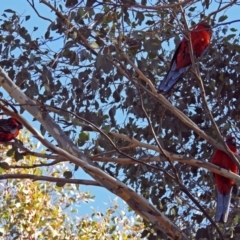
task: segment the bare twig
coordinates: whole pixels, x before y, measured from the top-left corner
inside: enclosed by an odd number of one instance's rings
[[[9,168],[18,169],[31,169],[41,167],[46,167],[55,165],[61,162],[65,162],[68,161],[62,158],[60,156],[59,159],[51,162],[49,163],[43,163],[37,164],[33,164],[29,166],[30,165],[9,165]]]
[[[221,23],[217,24],[211,28],[215,28],[220,26],[229,25],[233,23],[240,22],[240,19],[236,20],[230,21],[229,22]]]
[[[203,213],[216,229],[219,235],[220,239],[224,240],[224,238],[221,231],[215,222],[207,212],[192,195],[188,190],[182,183],[180,186],[181,191],[183,191],[192,201]]]
[[[102,187],[98,182],[91,180],[72,179],[60,178],[51,177],[45,176],[39,176],[31,174],[2,174],[4,175],[0,175],[0,178],[1,180],[6,179],[30,179],[34,181],[44,181],[60,183],[79,184],[85,185],[96,186]]]
[[[166,151],[163,149],[160,143],[157,138],[156,134],[154,130],[149,116],[144,106],[140,90],[138,87],[139,94],[141,105],[141,107],[144,113],[146,118],[147,118],[148,124],[148,125],[150,128],[155,141],[156,142],[158,147],[160,151],[167,159],[173,171],[175,176],[174,180],[177,182],[180,182],[180,179],[176,169],[173,164],[173,163],[169,158]]]
[[[27,0],[27,1],[33,9],[38,16],[39,17],[43,19],[44,20],[48,21],[52,23],[53,21],[51,19],[44,17],[41,15],[40,15],[35,6],[34,1],[35,0],[32,0],[30,3],[30,0]]]
[[[115,150],[107,151],[96,154],[92,157],[91,158],[91,159],[96,158],[101,156],[105,156],[111,154],[113,154],[117,152],[116,148]],[[131,145],[124,147],[118,149],[122,150],[120,151],[129,150],[137,147],[136,146],[135,144],[131,144]]]
[[[236,2],[237,4],[237,0],[232,0],[234,1],[231,1],[227,4],[221,8],[218,9],[212,12],[208,15],[208,17],[212,17],[210,16],[215,15],[222,11],[235,4]]]
[[[160,5],[152,6],[146,6],[138,4],[135,4],[129,7],[142,9],[157,10],[164,9],[175,8],[180,6],[184,6],[190,3],[193,4],[197,2],[197,0],[193,1],[192,0],[188,0],[186,1],[180,2],[172,4],[168,4],[167,6],[164,2],[165,5],[159,6]]]

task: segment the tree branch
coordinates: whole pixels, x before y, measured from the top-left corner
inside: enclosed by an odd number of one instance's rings
[[[2,174],[4,175],[0,175],[0,180],[7,179],[30,179],[34,181],[45,181],[58,183],[59,182],[64,183],[75,184],[79,184],[91,186],[97,186],[102,187],[98,182],[91,180],[72,179],[60,178],[44,176],[39,176],[31,174]]]
[[[52,23],[53,21],[51,19],[41,16],[35,7],[34,1],[32,0],[32,2],[29,1],[31,0],[27,0],[27,1],[29,4],[33,9],[38,16],[38,17],[44,19],[42,20],[46,20]]]
[[[136,193],[130,188],[121,182],[105,173],[94,165],[90,159],[79,150],[62,130],[53,120],[43,106],[34,106],[34,101],[27,97],[14,83],[0,67],[0,85],[18,102],[22,105],[24,109],[34,116],[51,135],[56,140],[59,147],[53,145],[44,139],[44,137],[28,124],[26,120],[22,117],[18,115],[17,118],[24,126],[28,126],[32,131],[38,133],[37,136],[39,140],[49,146],[49,149],[56,154],[74,163],[79,166],[101,184],[101,185],[120,197],[138,214],[153,225],[157,229],[168,235],[169,239],[187,239],[187,238],[178,227],[169,220],[163,213],[158,210],[144,198]]]

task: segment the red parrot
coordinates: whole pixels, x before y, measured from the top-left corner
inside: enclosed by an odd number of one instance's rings
[[[170,68],[168,72],[164,78],[161,82],[158,87],[158,92],[160,93],[167,94],[173,87],[178,81],[182,75],[186,70],[191,63],[191,58],[189,53],[189,49],[188,42],[186,38],[183,38],[183,39],[176,50],[172,59]],[[211,26],[204,22],[200,22],[194,29],[190,31],[191,38],[193,51],[196,57],[198,58],[206,53],[210,44],[212,33]]]
[[[217,222],[221,222],[226,223],[228,218],[230,202],[231,198],[234,181],[217,174],[214,174],[217,190],[217,207],[215,217],[215,221]],[[226,169],[229,170],[234,173],[238,173],[238,167],[226,153],[220,150],[216,150],[211,161],[211,163],[212,163],[218,166]],[[229,148],[234,154],[238,154],[238,152],[236,146],[236,139],[233,137],[229,137],[225,140]]]
[[[0,142],[6,142],[10,141],[15,138],[16,138],[19,133],[19,130],[22,129],[22,125],[19,121],[14,118],[11,117],[7,119],[0,119]]]

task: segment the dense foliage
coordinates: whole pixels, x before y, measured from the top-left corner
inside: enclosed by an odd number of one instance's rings
[[[24,157],[22,150],[16,158],[17,149],[13,146],[2,146],[0,150],[1,161],[1,182],[0,186],[1,190],[0,231],[0,238],[3,239],[98,239],[139,239],[143,230],[143,223],[140,217],[136,217],[123,206],[119,206],[117,199],[115,199],[105,208],[97,211],[93,207],[89,211],[89,215],[83,215],[81,209],[85,207],[90,209],[91,204],[95,197],[88,192],[82,192],[80,184],[69,184],[68,179],[60,178],[63,171],[66,178],[68,164],[62,163],[57,166],[47,168],[34,166],[34,164],[41,163],[47,163],[46,159],[33,156],[25,152]],[[26,147],[28,144],[28,150],[35,151],[38,146],[30,144],[29,134],[25,133],[19,137]],[[59,184],[64,183],[64,188]],[[47,179],[44,175],[48,175]]]
[[[1,17],[0,37],[1,66],[17,86],[30,98],[47,110],[64,131],[85,155],[90,157],[104,172],[118,179],[135,190],[169,218],[177,226],[184,231],[187,237],[214,239],[218,231],[219,238],[226,239],[232,235],[236,240],[240,233],[238,212],[239,200],[237,193],[233,197],[232,207],[228,223],[217,227],[210,219],[214,217],[215,207],[215,194],[212,173],[205,169],[190,163],[190,159],[209,161],[215,146],[191,127],[181,118],[176,116],[176,107],[208,136],[221,143],[214,121],[223,138],[230,134],[239,139],[239,126],[240,107],[239,96],[240,52],[238,23],[227,23],[229,14],[234,9],[239,9],[239,1],[220,2],[216,1],[187,1],[183,2],[167,1],[78,1],[74,0],[60,1],[40,1],[39,6],[44,5],[49,10],[49,14],[39,11],[34,0],[27,1],[37,14],[38,22],[48,23],[44,36],[32,37],[32,33],[38,30],[38,24],[32,29],[26,29],[25,24],[37,16],[21,15],[14,9],[6,9]],[[208,21],[213,28],[213,38],[208,54],[187,72],[169,95],[165,96],[175,108],[170,109],[161,104],[150,83],[155,87],[168,71],[172,54],[183,35],[188,37],[188,30],[202,19]],[[164,156],[162,149],[172,153],[180,154],[189,159],[189,164],[170,161],[168,155]],[[148,239],[156,239],[152,232],[147,230],[149,226],[155,229],[160,240],[166,235],[146,221],[146,228],[141,237],[149,235]],[[40,132],[51,139],[51,134],[41,125]],[[204,92],[199,83],[198,71],[204,86]],[[12,100],[3,93],[2,98]],[[25,108],[21,105],[21,114]]]

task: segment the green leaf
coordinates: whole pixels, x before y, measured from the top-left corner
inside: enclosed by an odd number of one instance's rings
[[[75,164],[74,171],[76,171],[80,168],[78,167],[80,166],[76,165]]]
[[[230,31],[234,32],[239,31],[235,28],[230,28]]]
[[[210,1],[209,0],[205,0],[204,2],[206,6],[206,10],[207,8],[208,10],[209,6]]]
[[[218,22],[222,22],[226,20],[228,17],[227,15],[221,15],[223,16],[219,17]]]
[[[66,183],[61,182],[57,182],[56,185],[58,187],[63,187]]]
[[[11,9],[7,9],[5,10],[4,11],[4,12],[11,13],[17,13]]]
[[[223,39],[228,42],[230,40],[236,36],[236,34],[230,34]]]
[[[89,45],[94,49],[99,49],[99,45],[95,42],[93,42]]]
[[[18,163],[18,161],[23,159],[23,155],[21,154],[17,151],[15,151],[14,156],[15,159]]]
[[[224,74],[222,72],[219,77],[220,82],[221,81],[224,81]]]
[[[189,10],[191,12],[192,12],[197,8],[195,7],[190,7]]]
[[[229,122],[228,122],[224,124],[223,129],[225,130],[229,130],[231,126]]]
[[[223,34],[227,34],[226,33],[228,29],[229,28],[225,27],[222,29]]]
[[[139,10],[136,15],[135,19],[138,20],[138,24],[140,24],[141,25],[144,19],[144,15],[143,12],[139,12]]]
[[[106,131],[104,132],[109,132],[111,129],[111,125],[105,124],[107,125],[103,125],[102,130]]]
[[[145,24],[148,25],[152,25],[156,22],[154,21],[148,20],[148,22],[147,20]]]
[[[45,135],[46,131],[46,129],[44,128],[42,124],[40,126],[40,131],[43,136]]]
[[[94,131],[94,129],[90,126],[83,126],[82,129],[82,131]]]
[[[14,149],[11,149],[5,154],[9,157],[13,156],[13,155],[15,151]]]
[[[208,239],[209,235],[208,234],[208,230],[205,228],[201,228],[197,230],[196,239],[197,240],[204,239]]]
[[[48,29],[45,34],[45,36],[44,34],[45,39],[49,39],[50,35],[50,30]]]
[[[10,169],[9,164],[6,162],[0,162],[0,167],[6,170]]]
[[[63,175],[64,175],[64,177],[68,179],[72,178],[72,172],[70,171],[65,171]]]
[[[81,132],[79,135],[79,139],[83,141],[85,141],[89,140],[89,133],[87,132]]]

